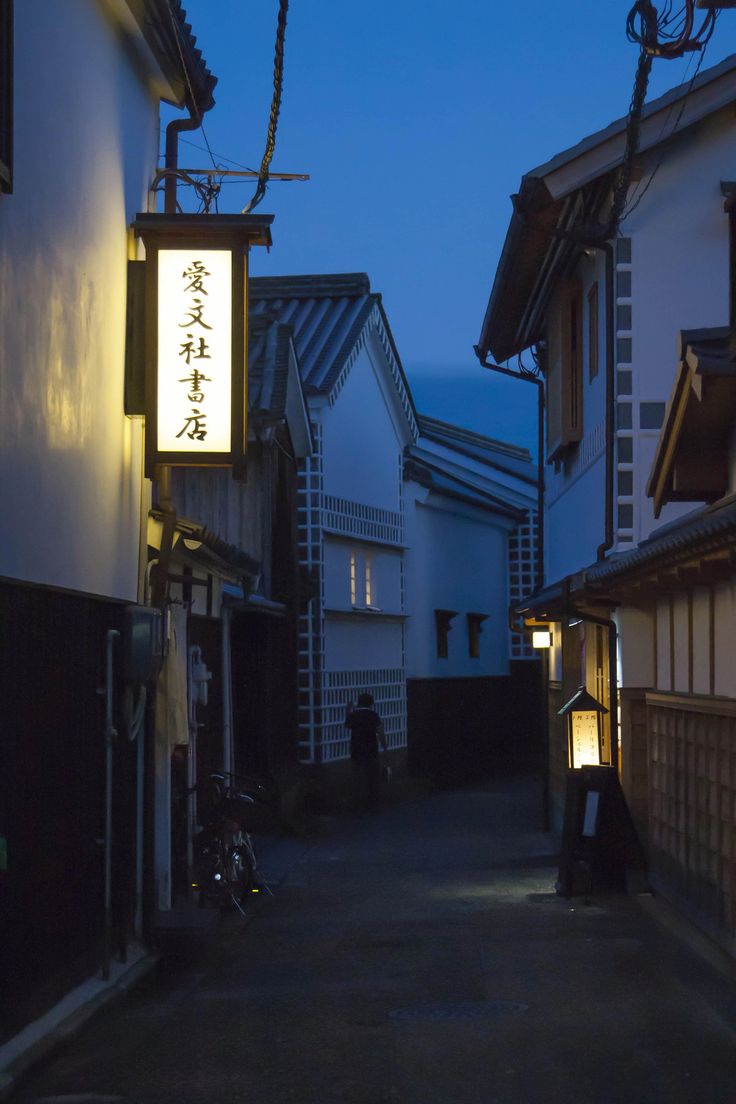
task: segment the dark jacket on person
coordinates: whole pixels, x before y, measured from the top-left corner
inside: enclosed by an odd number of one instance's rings
[[[379,754],[379,731],[381,724],[381,718],[374,709],[365,707],[357,707],[347,714],[345,725],[351,730],[351,758],[355,760],[377,759]]]

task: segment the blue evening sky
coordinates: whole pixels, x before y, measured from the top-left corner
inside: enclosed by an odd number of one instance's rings
[[[371,0],[370,5],[343,0],[291,0],[286,41],[285,85],[273,170],[311,173],[309,183],[273,183],[258,210],[275,214],[273,250],[254,250],[251,271],[256,275],[364,271],[381,295],[419,410],[501,439],[533,448],[536,434],[535,389],[480,369],[473,353],[511,211],[509,195],[517,189],[522,174],[628,111],[638,49],[626,40],[624,28],[629,0],[492,2],[488,0]],[[260,165],[270,104],[277,0],[184,0],[200,48],[219,81],[214,109],[204,118],[205,133],[215,155],[255,169]],[[648,99],[691,76],[695,61],[655,61]],[[713,65],[733,50],[736,39],[736,11],[721,14],[703,66]],[[252,194],[253,184],[225,184],[219,210],[238,212]],[[182,143],[179,163],[186,168],[211,165],[207,152]],[[187,141],[204,147],[201,131],[183,135]]]

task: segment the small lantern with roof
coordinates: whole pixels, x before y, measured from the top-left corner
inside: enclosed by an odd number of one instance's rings
[[[602,759],[602,718],[609,710],[589,693],[585,687],[581,685],[567,703],[559,710],[558,715],[567,717],[568,731],[569,765],[572,769],[579,769],[586,766],[600,766]]]

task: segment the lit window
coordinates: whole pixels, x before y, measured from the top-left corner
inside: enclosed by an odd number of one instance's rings
[[[375,590],[373,581],[372,564],[372,560],[370,556],[366,556],[365,563],[365,600],[366,606],[371,607],[376,605],[375,596]]]
[[[357,603],[357,559],[355,553],[352,553],[350,557],[350,587],[351,603],[354,607]]]

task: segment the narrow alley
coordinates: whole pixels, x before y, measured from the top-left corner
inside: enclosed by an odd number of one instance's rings
[[[536,784],[516,779],[482,788],[423,796],[360,821],[326,821],[311,841],[277,840],[262,866],[281,880],[247,923],[228,917],[216,948],[157,970],[117,1005],[97,1016],[44,1067],[22,1084],[13,1102],[77,1099],[153,1104],[245,1101],[273,1104],[440,1104],[733,1104],[736,1067],[736,1000],[731,983],[656,925],[637,900],[624,894],[566,901],[553,893],[556,870],[554,840],[543,833]]]

